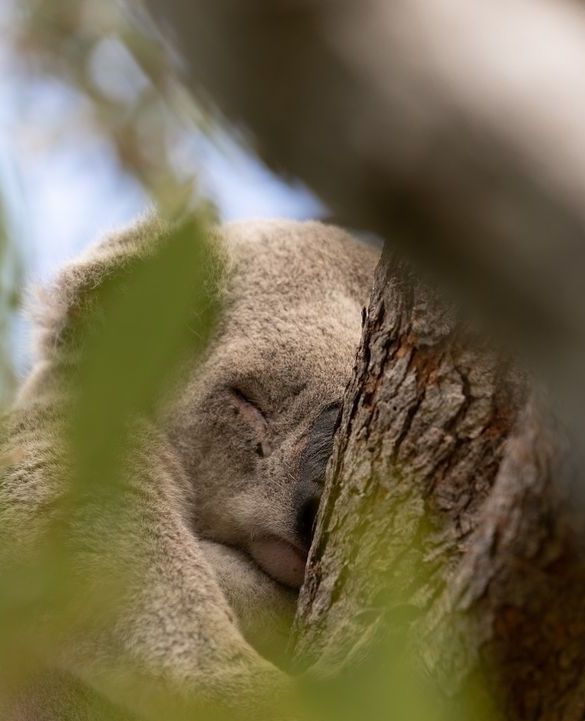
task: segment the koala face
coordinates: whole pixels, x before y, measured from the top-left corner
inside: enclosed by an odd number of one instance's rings
[[[343,393],[351,373],[361,330],[361,309],[366,302],[377,254],[338,229],[317,223],[264,221],[226,226],[224,237],[228,266],[222,319],[204,360],[194,369],[171,414],[168,432],[181,457],[193,488],[193,525],[198,536],[244,550],[266,574],[279,583],[295,589],[301,585],[314,522]]]

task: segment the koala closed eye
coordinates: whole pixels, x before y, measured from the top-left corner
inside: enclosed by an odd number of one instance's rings
[[[239,388],[231,385],[228,389],[230,400],[236,411],[251,428],[255,435],[257,442],[255,448],[257,455],[263,458],[268,456],[273,451],[268,438],[269,426],[267,417],[257,402],[253,400]]]

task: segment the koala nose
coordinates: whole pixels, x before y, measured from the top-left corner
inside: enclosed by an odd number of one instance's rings
[[[302,543],[304,548],[308,550],[311,544],[320,500],[320,493],[316,493],[304,498],[300,505],[297,516],[297,524],[296,528],[299,539]]]

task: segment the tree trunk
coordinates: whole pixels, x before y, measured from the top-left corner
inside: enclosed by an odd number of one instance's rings
[[[462,708],[470,688],[476,688],[479,677],[484,700],[498,698],[496,715],[509,719],[577,720],[585,716],[585,569],[580,541],[584,536],[564,497],[571,470],[558,432],[546,426],[533,401],[526,402],[526,382],[503,357],[489,351],[395,258],[387,258],[379,267],[352,383],[348,388],[297,617],[296,657],[315,672],[338,672],[373,651],[381,635],[405,626],[417,660],[449,700],[449,709]]]

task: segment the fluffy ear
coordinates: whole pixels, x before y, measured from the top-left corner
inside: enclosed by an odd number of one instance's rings
[[[78,259],[65,265],[51,286],[38,290],[31,309],[36,328],[36,355],[38,361],[47,361],[52,359],[69,344],[80,319],[86,316],[95,306],[98,293],[105,285],[122,279],[136,262],[152,253],[169,231],[169,226],[154,215],[140,221],[129,228],[109,235],[97,243]]]

